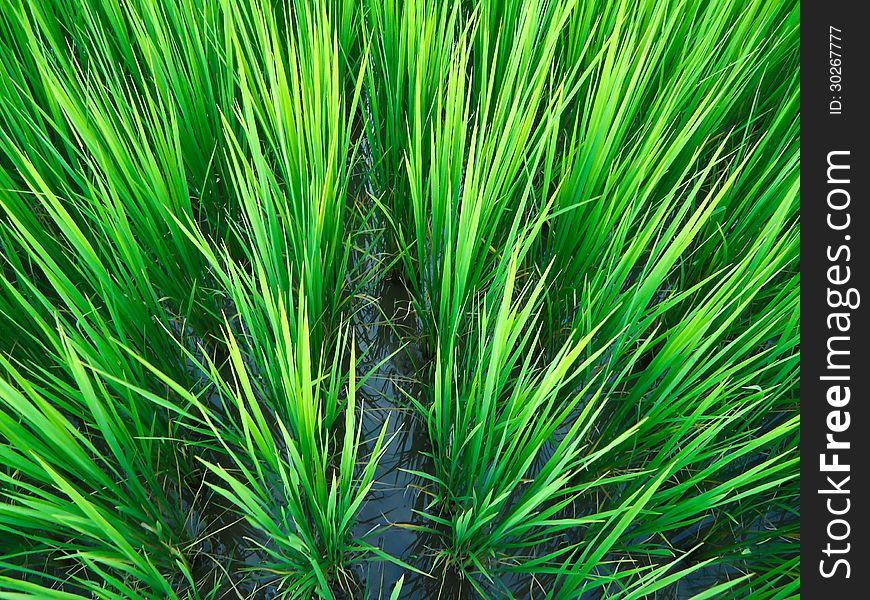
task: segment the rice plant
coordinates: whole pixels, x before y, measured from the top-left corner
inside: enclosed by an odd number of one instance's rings
[[[211,0],[9,0],[0,17],[0,598],[763,598],[799,597],[799,553],[799,10],[796,2],[598,0],[282,2]],[[373,308],[388,289],[400,295],[405,316]]]

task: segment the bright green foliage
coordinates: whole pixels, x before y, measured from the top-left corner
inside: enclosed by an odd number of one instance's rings
[[[413,579],[457,574],[476,598],[684,597],[788,598],[798,594],[799,162],[798,3],[604,0],[285,2],[253,0],[8,0],[0,12],[0,598],[257,598],[265,585],[287,598],[352,598],[365,588],[394,599],[420,594]],[[357,526],[361,508],[375,497],[380,463],[392,442],[387,421],[369,429],[354,319],[359,301],[388,276],[403,280],[420,327],[403,342],[421,350],[417,392],[390,399],[429,437],[431,470],[414,471],[427,506],[407,529],[426,536],[431,562],[387,554]],[[405,570],[395,586],[360,581],[360,566],[386,560]],[[209,545],[227,530],[238,547],[217,554]]]

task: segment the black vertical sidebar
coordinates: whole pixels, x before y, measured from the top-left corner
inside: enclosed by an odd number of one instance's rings
[[[867,526],[867,512],[870,508],[870,416],[867,406],[870,377],[868,322],[870,290],[868,286],[870,218],[867,207],[870,170],[866,113],[870,108],[865,79],[870,69],[869,24],[858,2],[814,2],[801,2],[801,595],[810,600],[829,598],[844,600],[870,598],[870,531]]]

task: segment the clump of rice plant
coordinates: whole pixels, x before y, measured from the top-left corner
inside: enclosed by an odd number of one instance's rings
[[[0,16],[0,598],[409,598],[446,592],[451,576],[474,598],[795,597],[799,588],[799,96],[797,3],[525,0],[316,2],[99,0],[28,2],[13,0]],[[375,412],[362,383],[376,375],[355,341],[368,325],[354,307],[388,278],[399,279],[411,298],[407,319],[384,313],[383,324],[420,358],[413,386],[389,386],[392,412]],[[377,501],[384,461],[398,446],[388,433],[414,427],[427,439],[407,500],[416,521],[363,530],[358,515]],[[383,551],[383,539],[400,531],[420,542],[402,556]],[[368,564],[387,561],[402,572],[390,585],[366,576]]]

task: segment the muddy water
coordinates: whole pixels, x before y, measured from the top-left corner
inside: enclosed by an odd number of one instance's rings
[[[409,569],[389,561],[370,561],[357,572],[365,591],[360,596],[369,600],[388,598],[399,579],[404,576],[401,599],[463,600],[479,597],[470,584],[434,557],[444,546],[446,532],[436,534],[417,530],[416,527],[435,527],[421,513],[434,510],[428,506],[431,499],[430,483],[412,472],[434,473],[430,444],[425,424],[410,399],[426,404],[423,394],[431,362],[425,359],[420,349],[420,322],[414,312],[411,297],[402,283],[393,277],[372,285],[371,296],[357,311],[354,322],[358,351],[357,377],[369,377],[360,390],[364,409],[364,439],[374,440],[386,422],[388,439],[392,438],[378,466],[375,483],[360,511],[354,536],[364,539],[389,555],[413,567]],[[497,598],[505,595],[496,593],[492,597]],[[430,575],[416,573],[414,568]]]
[[[408,293],[399,281],[388,279],[375,284],[372,296],[356,313],[354,327],[359,352],[362,358],[357,365],[358,377],[369,377],[359,391],[362,398],[364,439],[374,440],[386,422],[388,444],[378,466],[374,485],[359,514],[355,535],[368,541],[386,553],[406,562],[414,561],[421,552],[421,535],[410,527],[427,524],[416,512],[426,509],[427,497],[424,481],[409,471],[432,472],[431,450],[425,426],[411,406],[410,398],[420,399],[422,393],[421,378],[425,365],[414,341],[417,335],[417,322]],[[368,590],[368,598],[388,597],[399,578],[405,575],[406,586],[411,575],[405,568],[387,561],[369,563],[359,574]]]

